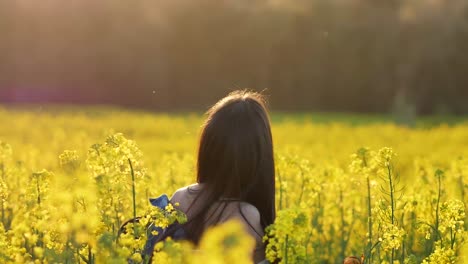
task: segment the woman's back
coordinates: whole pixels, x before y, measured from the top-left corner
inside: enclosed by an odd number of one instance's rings
[[[243,223],[245,230],[256,240],[256,246],[254,254],[254,262],[259,262],[265,258],[264,249],[262,238],[264,234],[260,219],[260,214],[256,207],[248,203],[240,201],[236,199],[222,198],[217,201],[213,201],[209,211],[205,214],[204,230],[209,227],[229,220],[236,219]],[[185,213],[189,221],[199,212],[201,208],[198,205],[205,203],[203,195],[203,184],[195,184],[178,189],[171,198],[171,203],[178,204],[178,209]]]

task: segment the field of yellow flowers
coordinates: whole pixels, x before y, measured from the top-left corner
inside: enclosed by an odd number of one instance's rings
[[[411,128],[376,121],[353,125],[344,119],[339,122],[312,122],[307,118],[297,118],[293,115],[273,115],[273,133],[276,160],[277,216],[275,224],[267,228],[264,240],[268,242],[266,253],[268,260],[283,263],[341,263],[347,255],[363,256],[366,263],[468,263],[466,206],[468,201],[468,123]],[[170,205],[163,210],[150,206],[148,199],[165,193],[170,196],[176,189],[194,182],[197,140],[203,116],[196,114],[159,114],[103,108],[43,110],[39,108],[19,109],[0,108],[0,263],[148,263],[140,254],[145,242],[147,222],[164,227],[176,220],[184,222],[184,216]],[[153,263],[250,263],[250,250],[254,244],[237,222],[229,222],[206,232],[198,248],[184,242],[167,241],[156,245]],[[126,226],[126,232],[118,236],[120,225],[136,216],[141,216],[140,223]]]

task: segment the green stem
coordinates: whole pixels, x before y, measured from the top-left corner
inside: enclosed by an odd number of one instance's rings
[[[341,231],[341,256],[344,256],[345,254],[346,246],[346,242],[345,225],[346,225],[344,212],[343,199],[343,192],[344,191],[340,190],[339,194],[340,206],[340,212],[341,228],[340,233]]]
[[[133,208],[133,217],[135,221],[136,219],[136,198],[135,183],[135,179],[134,172],[131,160],[129,158],[128,160],[130,167],[132,179],[132,190]],[[133,226],[134,232],[134,236],[136,236],[136,226],[134,222]]]
[[[279,206],[278,210],[282,210],[283,194],[282,178],[281,175],[280,170],[277,170],[277,173],[280,187],[279,190]]]
[[[389,181],[390,193],[389,192],[390,196],[391,214],[391,221],[392,225],[394,224],[395,220],[395,212],[394,195],[394,189],[392,175],[390,165],[388,165],[387,168]]]
[[[94,263],[93,255],[92,253],[92,249],[90,245],[88,245],[88,260],[90,264]]]
[[[284,253],[284,263],[287,264],[288,262],[288,238],[289,238],[287,234],[285,238]]]
[[[389,179],[390,195],[391,214],[391,224],[394,225],[395,223],[395,209],[394,192],[395,192],[394,188],[394,184],[392,176],[391,166],[389,165],[387,165],[388,179]],[[390,263],[393,263],[395,253],[395,249],[393,247],[392,249]]]
[[[439,238],[439,229],[438,231],[439,223],[439,212],[440,208],[441,190],[441,174],[438,170],[436,173],[438,180],[438,194],[436,208],[436,216],[435,231],[434,229],[435,235],[435,240],[436,242]]]
[[[451,237],[451,248],[453,251],[454,247],[454,246],[456,238],[456,233],[455,231],[454,233],[452,228],[450,229]]]
[[[37,203],[40,207],[41,202],[40,191],[40,177],[38,174],[36,179],[37,195]]]
[[[367,196],[368,216],[368,235],[369,233],[367,248],[367,253],[366,260],[369,259],[369,263],[372,263],[372,251],[371,253],[372,245],[372,236],[373,238],[372,229],[373,225],[372,216],[372,208],[371,204],[372,200],[371,195],[371,188],[370,179],[371,178],[367,177]]]

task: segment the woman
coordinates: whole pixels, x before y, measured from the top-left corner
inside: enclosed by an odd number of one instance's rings
[[[179,203],[179,209],[186,213],[188,220],[183,226],[187,239],[197,244],[206,228],[231,219],[238,219],[244,224],[246,231],[256,240],[256,247],[252,257],[256,263],[265,259],[264,246],[262,240],[265,227],[273,223],[275,216],[275,176],[272,139],[269,117],[267,113],[263,96],[257,93],[245,91],[235,91],[219,101],[207,112],[208,116],[203,126],[199,143],[197,166],[197,183],[177,190],[171,198],[171,203]]]

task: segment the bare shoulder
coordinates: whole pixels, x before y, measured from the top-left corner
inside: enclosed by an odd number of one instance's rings
[[[193,184],[177,189],[174,193],[170,199],[171,203],[176,204],[174,203],[179,203],[182,210],[185,211],[188,207],[192,201],[194,197],[194,192],[196,192],[201,187],[197,184]]]
[[[180,200],[184,195],[187,191],[187,186],[180,188],[175,191],[170,199],[172,201],[170,202],[176,203],[174,202],[179,202]]]
[[[262,237],[264,233],[261,224],[261,218],[259,210],[251,204],[244,202],[240,202],[240,210],[234,210],[233,217],[240,220],[244,225],[247,231],[254,237],[258,240]]]
[[[250,203],[242,202],[241,203],[241,209],[242,213],[247,220],[249,220],[249,222],[253,224],[258,222],[260,225],[260,214],[257,208],[251,204]]]
[[[172,201],[173,199],[177,200],[185,196],[191,192],[191,190],[199,188],[198,184],[190,184],[192,185],[185,186],[176,190],[170,199]]]

